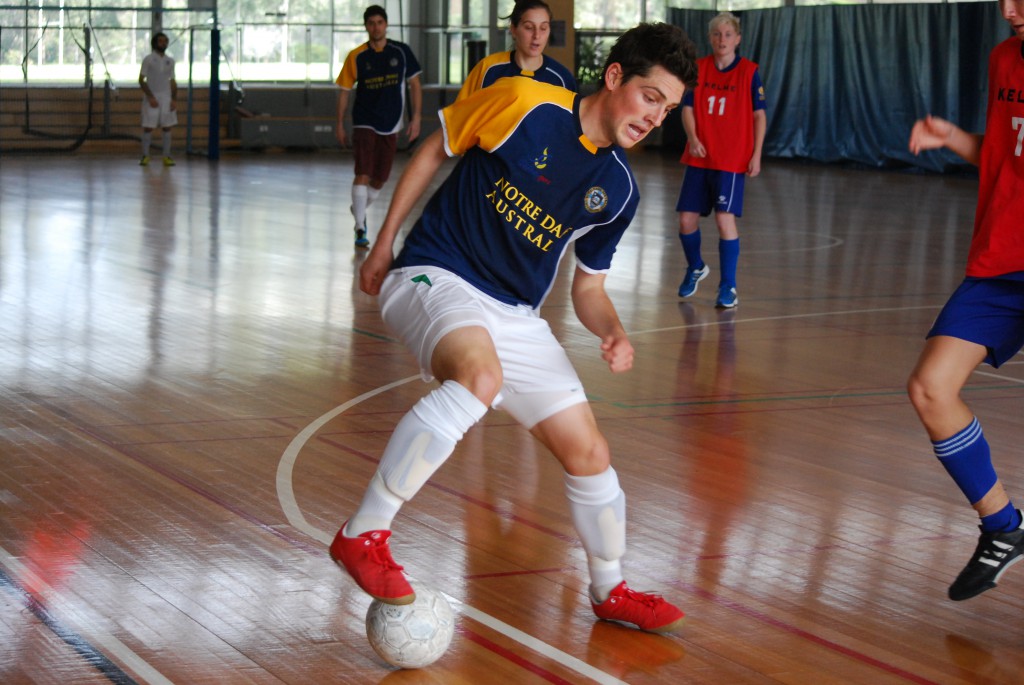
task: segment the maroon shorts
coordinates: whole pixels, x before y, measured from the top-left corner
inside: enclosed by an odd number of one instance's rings
[[[368,176],[372,182],[381,185],[388,180],[397,148],[397,134],[381,135],[367,128],[354,128],[352,135],[352,141],[355,164],[355,176]]]

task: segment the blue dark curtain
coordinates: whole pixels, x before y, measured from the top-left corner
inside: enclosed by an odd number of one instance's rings
[[[759,63],[768,103],[768,126],[765,144],[765,156],[808,159],[825,162],[850,161],[877,167],[913,165],[938,172],[963,166],[963,161],[948,151],[934,151],[915,157],[906,149],[912,123],[929,112],[950,119],[969,131],[983,131],[988,51],[1011,34],[995,2],[964,3],[793,7],[737,12],[742,22],[741,54]],[[697,45],[699,55],[708,54],[707,27],[715,12],[669,9],[668,21],[685,29]],[[666,131],[665,142],[670,145],[677,139],[672,130]]]

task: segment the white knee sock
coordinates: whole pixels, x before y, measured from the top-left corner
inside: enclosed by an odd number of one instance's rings
[[[347,524],[346,535],[353,537],[370,530],[388,530],[403,503],[411,499],[451,454],[457,443],[468,430],[484,416],[488,408],[463,386],[453,381],[447,381],[424,397],[399,421],[387,445],[377,470],[357,511]]]
[[[171,152],[171,131],[164,131],[162,135],[162,148],[163,156],[169,157]]]
[[[366,211],[368,204],[368,186],[354,184],[352,187],[352,211],[355,218],[357,227],[361,228],[365,225],[366,217]]]
[[[625,498],[613,468],[609,467],[605,472],[591,476],[574,476],[564,473],[565,488],[574,524],[587,554],[591,583],[591,593],[596,601],[604,601],[612,589],[622,581],[621,559],[625,552]]]
[[[373,204],[381,190],[372,186],[367,186],[367,201],[366,206],[368,207]]]
[[[144,131],[141,137],[141,141],[142,151],[143,156],[147,156],[149,155],[152,137],[152,131]]]

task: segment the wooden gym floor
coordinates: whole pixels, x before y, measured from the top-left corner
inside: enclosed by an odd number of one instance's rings
[[[576,363],[610,444],[627,497],[629,546],[624,568],[632,587],[661,591],[689,614],[681,633],[665,638],[594,620],[586,600],[586,563],[572,529],[555,461],[505,414],[492,411],[396,520],[393,553],[415,579],[443,590],[458,603],[459,629],[449,653],[427,670],[395,672],[375,656],[364,638],[363,617],[370,600],[327,558],[326,545],[360,497],[394,423],[426,390],[409,355],[383,327],[375,300],[360,293],[353,279],[362,255],[352,249],[351,158],[343,153],[225,155],[219,163],[179,156],[177,168],[137,167],[134,156],[4,157],[0,173],[0,683],[291,683],[856,683],[1024,683],[1024,566],[1007,573],[998,589],[962,604],[945,599],[946,587],[974,549],[976,517],[938,464],[903,388],[933,316],[962,276],[977,186],[973,178],[858,170],[771,159],[748,186],[736,311],[714,310],[718,240],[711,221],[702,223],[712,275],[685,304],[675,296],[683,268],[673,208],[682,173],[674,154],[632,153],[643,196],[640,214],[621,245],[608,285],[637,350],[635,370],[613,377],[567,303],[567,280],[561,277],[544,311]],[[964,393],[983,423],[1007,488],[1024,504],[1024,469],[1019,448],[1024,402],[1024,367],[1016,359],[998,371],[980,366]],[[378,227],[405,155],[370,217]]]

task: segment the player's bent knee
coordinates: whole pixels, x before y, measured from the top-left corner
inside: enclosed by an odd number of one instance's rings
[[[496,368],[492,365],[482,365],[466,371],[459,373],[451,378],[464,387],[483,403],[489,405],[493,403],[499,392],[503,381],[503,377],[500,368]]]

